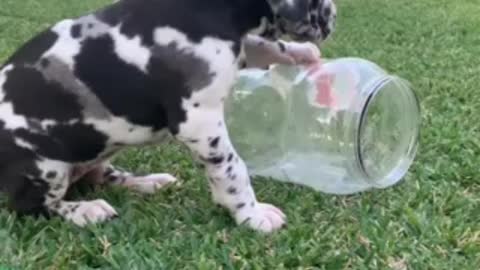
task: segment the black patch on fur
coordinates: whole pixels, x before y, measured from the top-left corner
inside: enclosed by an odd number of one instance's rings
[[[236,206],[237,209],[241,209],[241,208],[245,207],[246,204],[244,203],[238,203]]]
[[[243,59],[239,61],[239,66],[238,64],[239,69],[243,69],[247,68],[248,64],[246,61],[246,60]]]
[[[281,42],[277,42],[278,45],[281,52],[284,53],[286,52],[286,48],[285,44],[284,44]]]
[[[41,173],[36,166],[37,155],[28,149],[22,148],[16,145],[12,133],[4,129],[3,121],[0,121],[0,191],[4,192],[8,197],[9,201],[9,207],[22,215],[27,214],[37,215],[46,213],[43,205],[45,196],[49,189],[49,184],[39,177]]]
[[[215,137],[212,141],[211,139],[209,146],[210,144],[210,147],[215,148],[217,148],[220,140],[220,137]]]
[[[43,68],[47,68],[50,64],[50,60],[46,58],[43,58],[40,60],[40,64]]]
[[[50,172],[47,172],[46,176],[48,179],[52,179],[56,177],[57,176],[57,172],[53,171],[48,171]]]
[[[219,164],[223,162],[224,161],[224,157],[222,156],[213,156],[215,157],[208,158],[207,161],[208,162],[212,164],[218,165]]]
[[[49,207],[54,210],[59,210],[61,207],[61,203],[60,201],[56,201],[52,203]]]
[[[311,24],[314,26],[316,26],[318,20],[316,15],[315,14],[311,14],[310,17]]]
[[[289,5],[287,4],[281,5],[278,15],[284,18],[293,23],[298,22],[296,23],[300,22],[306,18],[310,10],[310,4],[311,0],[297,0],[296,2],[295,0],[295,5]]]
[[[76,211],[79,207],[81,205],[78,204],[76,204],[72,206],[70,210],[72,213]]]
[[[227,190],[227,192],[231,195],[233,195],[237,193],[237,189],[234,187],[229,187]]]
[[[241,224],[247,224],[251,219],[251,217],[247,217],[244,221],[243,220]]]
[[[82,33],[81,34],[82,29],[82,25],[80,24],[76,24],[71,27],[71,31],[70,32],[72,37],[76,39],[76,38],[80,38]]]
[[[105,148],[106,143],[108,139],[106,135],[95,130],[93,126],[77,123],[72,125],[62,124],[49,127],[43,134],[35,133],[25,129],[17,129],[14,134],[29,143],[30,143],[38,148],[37,153],[49,159],[60,160],[68,162],[80,162],[89,161],[95,159]]]
[[[233,153],[229,153],[227,161],[230,162],[231,162],[234,156]]]
[[[188,94],[193,91],[200,90],[210,85],[215,74],[210,71],[209,63],[205,60],[186,50],[179,48],[177,42],[172,42],[164,46],[157,45],[152,48],[152,53],[153,55],[149,64],[149,72],[154,77],[162,75],[166,72],[179,77],[183,78],[183,85],[178,85],[184,87],[187,91]]]
[[[331,8],[328,6],[324,9],[323,14],[325,17],[329,17],[331,14]]]
[[[123,16],[127,15],[126,14],[124,5],[120,5],[119,3],[115,3],[97,12],[96,15],[97,19],[98,19],[110,25],[111,26],[115,26],[121,22]]]
[[[175,136],[178,132],[179,123],[186,121],[186,114],[181,106],[183,98],[188,98],[193,91],[208,85],[212,76],[209,72],[207,63],[189,54],[185,54],[177,49],[175,44],[164,47],[157,47],[153,49],[154,56],[150,60],[148,67],[149,74],[144,73],[136,67],[121,60],[114,52],[113,40],[108,34],[97,38],[86,39],[80,54],[76,56],[75,74],[91,89],[113,114],[117,116],[126,117],[129,121],[139,125],[153,127],[155,131],[168,126]]]
[[[233,51],[235,56],[238,56],[240,53],[242,44],[239,42],[235,42],[233,46],[232,45],[232,49]]]
[[[77,101],[77,97],[66,90],[58,83],[54,81],[47,81],[39,71],[30,67],[17,66],[7,73],[7,79],[3,87],[5,94],[5,101],[9,101],[13,103],[14,112],[20,115],[36,119],[51,119],[59,121],[66,121],[82,117],[81,112],[82,107]]]
[[[167,46],[156,46],[152,52],[153,54],[148,65],[148,72],[155,84],[154,89],[151,93],[156,93],[156,99],[167,112],[168,118],[168,126],[173,135],[177,135],[179,124],[186,121],[186,113],[181,106],[183,99],[190,97],[193,91],[200,90],[210,84],[214,74],[211,73],[207,62],[191,54],[185,53],[177,47],[176,43],[172,43]]]
[[[163,78],[153,78],[148,76],[136,67],[121,60],[114,52],[114,44],[112,38],[108,35],[104,35],[94,39],[90,38],[85,40],[81,51],[75,58],[76,62],[74,74],[91,89],[108,109],[116,116],[125,117],[131,122],[138,125],[150,126],[157,130],[166,126],[167,117],[165,109],[162,105],[162,101],[172,106],[174,104],[180,104],[179,98],[168,99],[167,91],[172,95],[176,95],[175,86],[167,83],[162,86]],[[183,82],[182,78],[172,78],[171,81],[175,81],[179,85]]]
[[[50,30],[46,30],[28,41],[9,58],[5,63],[22,64],[26,64],[24,63],[32,64],[36,63],[44,53],[54,45],[58,38],[58,35],[54,32]]]
[[[103,177],[107,177],[111,175],[114,171],[114,169],[110,167],[108,167],[104,170],[103,175]]]
[[[230,174],[233,168],[232,166],[228,166],[227,170],[225,171],[229,174]]]
[[[125,182],[125,177],[124,177],[120,175],[111,175],[107,177],[107,181],[112,182],[112,183],[115,182],[119,184],[121,184]]]

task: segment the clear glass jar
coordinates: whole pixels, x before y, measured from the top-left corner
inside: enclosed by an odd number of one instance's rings
[[[417,150],[420,122],[420,110],[418,101],[408,82],[398,77],[389,74],[375,64],[366,60],[357,58],[341,58],[332,60],[325,60],[320,64],[308,68],[302,67],[277,65],[268,70],[253,69],[241,71],[231,96],[226,105],[226,119],[232,141],[238,152],[246,162],[251,174],[267,177],[277,180],[306,185],[323,192],[337,194],[350,194],[374,188],[386,188],[400,181],[405,175],[413,161]]]

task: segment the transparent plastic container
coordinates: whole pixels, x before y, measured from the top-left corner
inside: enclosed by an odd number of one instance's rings
[[[246,162],[251,174],[287,182],[305,185],[326,193],[337,194],[350,194],[376,188],[385,188],[393,185],[403,179],[414,159],[417,150],[420,122],[420,110],[418,101],[408,82],[388,73],[372,62],[357,58],[330,59],[310,67],[286,66],[278,65],[266,70],[250,69],[241,71],[231,96],[226,103],[226,119],[232,141],[238,152]]]

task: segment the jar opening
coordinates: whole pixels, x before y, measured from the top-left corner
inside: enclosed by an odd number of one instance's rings
[[[385,76],[366,86],[368,94],[357,124],[356,141],[356,155],[357,163],[367,182],[378,188],[391,186],[400,180],[405,175],[413,161],[417,150],[417,144],[419,135],[420,111],[418,99],[406,81],[394,76]]]

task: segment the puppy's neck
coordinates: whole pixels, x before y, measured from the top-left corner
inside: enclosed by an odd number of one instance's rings
[[[271,7],[267,1],[268,0],[228,0],[231,4],[234,16],[233,15],[234,20],[239,32],[243,35],[250,34],[248,33],[262,35],[266,30],[267,24],[273,22],[274,16]]]

